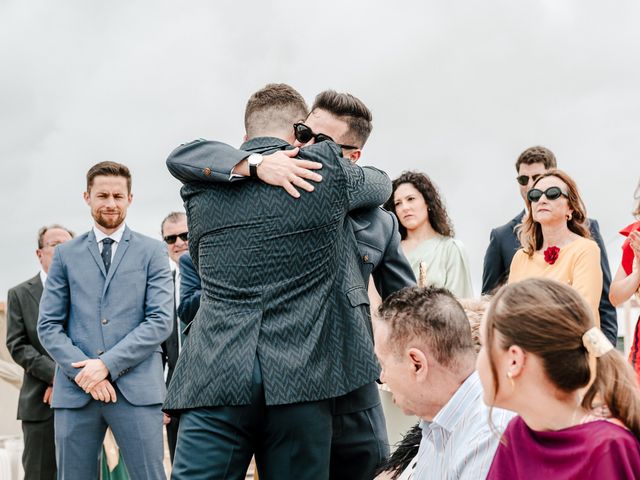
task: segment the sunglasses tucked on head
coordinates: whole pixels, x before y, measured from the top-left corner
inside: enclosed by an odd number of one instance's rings
[[[172,245],[176,243],[177,239],[178,238],[179,238],[184,242],[188,241],[188,232],[182,232],[184,233],[169,235],[163,237],[164,240],[167,244]]]
[[[563,196],[568,198],[568,194],[562,191],[561,188],[555,186],[549,188],[545,191],[535,188],[532,189],[527,192],[527,197],[530,202],[534,203],[540,200],[543,194],[549,200],[555,200]]]
[[[331,141],[335,143],[343,149],[356,149],[360,148],[352,145],[339,144],[329,136],[322,133],[314,133],[310,127],[303,123],[296,123],[292,126],[294,127],[295,138],[301,143],[305,144],[313,138],[318,143],[325,141]]]
[[[520,185],[525,186],[529,183],[529,179],[533,180],[531,181],[536,181],[540,176],[540,174],[536,174],[531,176],[525,175],[521,175],[516,178],[517,181]]]

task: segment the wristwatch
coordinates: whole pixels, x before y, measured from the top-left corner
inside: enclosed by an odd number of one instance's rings
[[[249,167],[250,177],[257,177],[257,167],[261,164],[263,160],[263,156],[260,154],[255,153],[248,156],[247,159]]]

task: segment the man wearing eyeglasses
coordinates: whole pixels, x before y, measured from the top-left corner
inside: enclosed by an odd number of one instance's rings
[[[39,273],[34,277],[9,290],[8,295],[7,322],[7,347],[14,361],[24,369],[24,375],[19,397],[17,418],[22,421],[24,444],[22,463],[26,479],[56,479],[54,424],[53,410],[50,408],[55,368],[55,363],[40,343],[36,331],[40,299],[56,246],[73,238],[73,232],[60,225],[49,225],[41,228],[38,233],[38,247],[36,252],[41,268]]]
[[[175,298],[173,317],[173,329],[171,335],[162,345],[165,364],[166,383],[168,387],[182,346],[182,334],[183,326],[178,314],[180,299],[180,288],[181,280],[180,257],[188,253],[188,230],[186,214],[182,212],[172,212],[163,219],[161,226],[161,233],[169,255],[175,266],[172,273],[173,279]],[[180,417],[164,414],[164,418],[171,461],[174,457]]]
[[[373,478],[375,471],[388,454],[389,450],[385,421],[376,382],[372,382],[345,395],[334,399],[332,403],[333,423],[330,474],[332,480]],[[370,276],[383,299],[402,288],[415,285],[414,275],[400,248],[400,238],[396,216],[379,208],[352,211],[349,216],[349,228],[353,231],[359,255],[358,266],[365,285],[369,284]],[[317,95],[309,115],[303,120],[292,125],[297,147],[330,141],[339,145],[343,157],[356,163],[372,129],[372,114],[364,103],[353,95],[327,90]],[[167,161],[170,168],[193,168],[197,165],[218,172],[203,179],[208,182],[230,181],[249,176],[251,157],[247,158],[247,153],[217,142],[206,142],[198,145],[190,144],[175,150]],[[262,156],[256,168],[258,178],[268,184],[282,187],[294,197],[300,196],[295,186],[311,192],[313,188],[306,180],[318,181],[321,177],[293,156],[298,150],[282,150],[269,155]],[[345,330],[345,363],[348,368],[355,368],[359,360],[358,353],[349,348],[349,339],[358,334],[353,319],[345,315],[342,319]]]
[[[490,295],[508,279],[511,262],[515,253],[522,246],[517,236],[517,227],[521,224],[526,210],[522,210],[519,214],[506,224],[491,230],[490,241],[484,259],[482,295]],[[551,169],[557,168],[556,156],[548,149],[541,146],[527,148],[518,158],[515,165],[517,173],[516,179],[522,199],[526,202],[527,193],[537,178]],[[603,288],[599,308],[601,329],[614,346],[617,342],[617,314],[609,299],[609,291],[611,280],[611,275],[605,246],[600,233],[598,222],[593,219],[589,219],[589,226],[592,238],[599,245],[601,258],[601,266],[603,274]]]

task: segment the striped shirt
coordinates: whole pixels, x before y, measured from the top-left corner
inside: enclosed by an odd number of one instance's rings
[[[475,371],[463,383],[449,401],[440,411],[431,422],[421,420],[422,437],[418,453],[415,459],[407,468],[413,470],[412,475],[405,471],[402,478],[411,478],[415,480],[430,479],[446,480],[451,479],[485,479],[498,446],[500,437],[491,428],[489,422],[489,409],[482,400],[483,392],[478,375]],[[514,413],[505,410],[494,408],[491,415],[491,419],[497,431],[503,432]]]

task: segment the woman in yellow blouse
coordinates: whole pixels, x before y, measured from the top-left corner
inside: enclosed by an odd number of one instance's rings
[[[528,213],[523,220],[519,234],[522,247],[513,258],[510,269],[509,284],[528,278],[535,277],[550,278],[570,285],[578,291],[587,302],[593,312],[596,324],[600,325],[598,308],[602,290],[602,276],[599,246],[591,239],[587,223],[586,210],[574,181],[565,173],[559,170],[551,170],[538,178],[527,194],[527,205]]]

